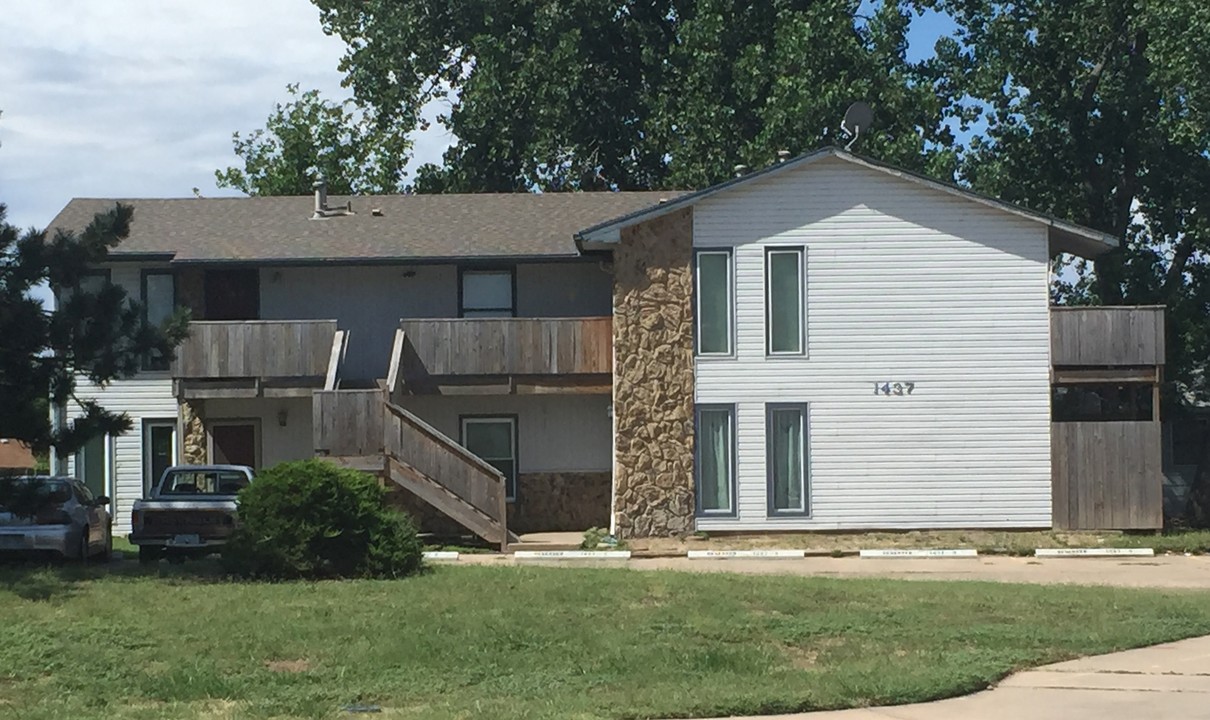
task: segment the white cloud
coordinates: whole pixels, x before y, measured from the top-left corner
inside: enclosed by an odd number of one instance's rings
[[[211,0],[204,2],[173,0],[58,0],[54,3],[11,3],[0,16],[0,144],[0,200],[9,206],[9,221],[19,226],[45,226],[71,197],[188,197],[195,186],[208,195],[222,194],[213,187],[213,170],[235,163],[230,133],[262,127],[275,102],[285,99],[287,83],[298,82],[304,89],[317,88],[329,99],[346,98],[337,64],[345,49],[342,41],[322,34],[317,9],[307,0]],[[418,136],[415,163],[437,162],[450,137],[437,127]]]

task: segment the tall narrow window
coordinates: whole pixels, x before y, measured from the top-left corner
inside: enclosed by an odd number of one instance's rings
[[[768,249],[766,258],[767,354],[800,354],[804,353],[803,269],[804,252],[802,248]]]
[[[460,317],[515,317],[515,281],[512,269],[504,270],[465,270],[461,272],[460,296],[461,300]]]
[[[696,324],[697,352],[702,355],[726,355],[732,352],[732,286],[731,253],[727,251],[712,251],[697,251],[696,258]]]
[[[505,478],[507,499],[511,500],[516,498],[517,468],[516,418],[511,416],[500,417],[461,417],[462,446],[502,473]]]
[[[732,515],[735,511],[734,497],[735,447],[734,425],[735,413],[734,406],[726,405],[698,405],[696,423],[696,458],[697,502],[700,515]]]
[[[175,274],[168,271],[147,271],[142,274],[142,297],[145,318],[150,325],[161,328],[175,313],[176,302]],[[168,358],[154,352],[144,359],[143,370],[167,370],[169,365]]]
[[[807,406],[802,404],[769,404],[766,418],[769,509],[771,515],[790,514],[806,515],[809,511],[807,479],[806,442]]]

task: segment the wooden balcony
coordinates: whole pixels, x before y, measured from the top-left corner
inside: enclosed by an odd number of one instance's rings
[[[394,394],[512,394],[568,392],[609,394],[612,380],[612,319],[608,317],[585,318],[534,318],[405,320],[400,322],[387,378],[388,388]]]
[[[190,324],[190,335],[177,349],[171,372],[177,397],[185,399],[307,396],[314,388],[334,388],[340,360],[346,346],[346,333],[339,331],[335,320],[299,320],[295,321],[197,321]]]
[[[1051,313],[1051,364],[1055,369],[1055,382],[1157,382],[1160,369],[1165,363],[1164,306],[1106,306],[1102,307],[1053,307]]]

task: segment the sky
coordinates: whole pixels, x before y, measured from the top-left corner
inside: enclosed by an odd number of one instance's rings
[[[237,163],[231,144],[232,131],[262,128],[275,103],[285,99],[288,82],[319,89],[329,99],[347,98],[337,66],[345,48],[342,41],[322,33],[317,9],[307,0],[205,0],[55,0],[53,13],[41,2],[9,3],[0,15],[0,203],[8,204],[8,221],[19,227],[44,227],[72,197],[191,197],[194,186],[207,196],[239,194],[215,189],[213,170]],[[417,138],[417,162],[438,161],[450,138],[437,126]]]
[[[262,128],[275,103],[286,99],[285,85],[297,82],[305,89],[318,88],[328,100],[346,98],[337,64],[344,51],[343,41],[323,34],[316,9],[308,0],[55,0],[53,13],[41,2],[9,3],[0,17],[0,201],[8,205],[8,221],[19,227],[44,227],[72,197],[191,197],[196,186],[206,197],[239,193],[214,187],[214,170],[236,164],[231,142],[232,132]],[[947,20],[932,13],[913,23],[909,54],[914,58],[929,54],[937,37],[953,27]],[[428,132],[417,134],[412,166],[437,161],[453,138],[434,122]]]

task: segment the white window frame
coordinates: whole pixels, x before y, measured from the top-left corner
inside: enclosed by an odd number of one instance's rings
[[[730,248],[720,248],[716,249],[697,249],[694,253],[694,350],[697,357],[733,357],[735,353],[735,283],[734,279],[735,267],[734,254]],[[701,319],[702,315],[701,304],[701,269],[700,258],[705,255],[723,255],[727,261],[726,284],[726,296],[727,300],[726,327],[727,348],[723,351],[702,351],[701,346]]]
[[[802,246],[779,246],[766,248],[765,255],[765,343],[766,355],[772,357],[802,357],[806,355],[806,305],[805,301],[806,279],[806,249]],[[797,255],[798,285],[797,299],[799,312],[797,349],[774,351],[773,346],[773,329],[772,258],[776,255]]]
[[[513,469],[512,477],[506,477],[505,489],[506,493],[506,501],[512,502],[516,501],[519,472],[519,451],[518,418],[514,415],[464,415],[459,418],[461,445],[469,451],[467,444],[467,426],[475,424],[497,424],[506,423],[510,426],[511,440],[511,457],[506,459],[511,460]],[[490,464],[490,459],[481,457],[479,458]],[[498,460],[504,458],[493,458]]]

